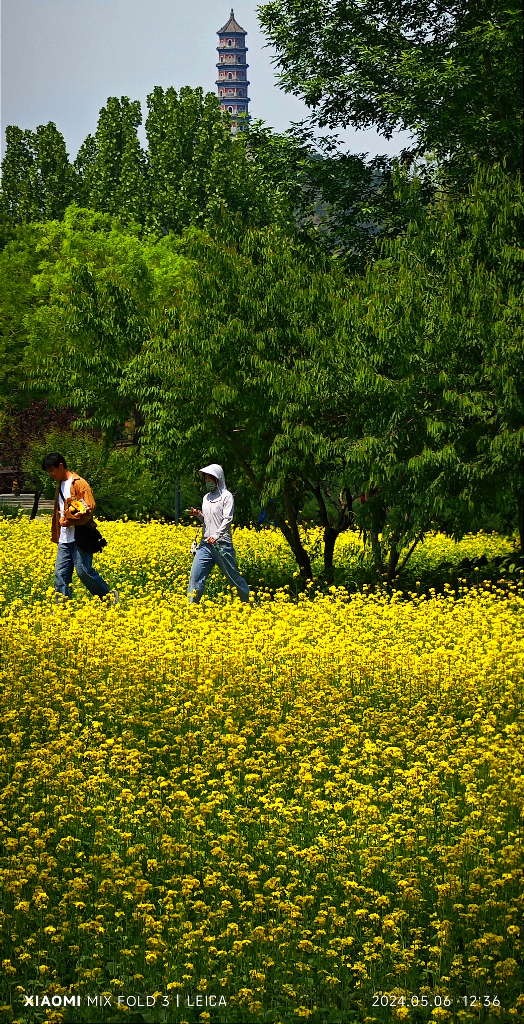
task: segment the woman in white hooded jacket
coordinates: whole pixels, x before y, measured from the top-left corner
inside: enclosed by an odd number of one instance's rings
[[[226,487],[223,469],[219,464],[210,464],[199,471],[206,484],[207,492],[203,499],[202,510],[192,508],[190,512],[203,520],[203,534],[194,556],[188,588],[189,603],[198,603],[202,595],[207,579],[216,564],[221,569],[229,580],[237,589],[241,601],[248,602],[249,596],[249,586],[239,571],[231,534],[231,525],[234,513],[234,499],[232,494]]]

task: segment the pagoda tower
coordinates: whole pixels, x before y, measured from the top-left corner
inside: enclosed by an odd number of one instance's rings
[[[216,83],[222,109],[227,110],[232,118],[232,134],[245,129],[249,120],[248,105],[250,101],[248,96],[247,63],[246,31],[239,25],[235,18],[233,9],[231,9],[230,18],[222,28],[218,30],[219,42],[218,48],[217,79]]]

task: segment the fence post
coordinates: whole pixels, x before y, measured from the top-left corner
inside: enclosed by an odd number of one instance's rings
[[[30,515],[30,520],[33,520],[36,516],[38,511],[39,501],[41,495],[41,491],[35,491],[32,509]]]

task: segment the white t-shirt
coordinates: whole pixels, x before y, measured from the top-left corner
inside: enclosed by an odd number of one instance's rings
[[[64,504],[60,491],[60,487],[65,499],[66,498],[70,497],[72,478],[68,478],[65,480],[60,482],[58,496],[60,516],[63,516]],[[58,543],[63,544],[71,543],[75,541],[75,526],[61,526]]]

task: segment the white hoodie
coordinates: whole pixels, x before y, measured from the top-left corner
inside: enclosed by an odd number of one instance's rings
[[[203,540],[212,537],[219,539],[231,539],[231,531],[230,527],[233,519],[234,509],[234,501],[232,493],[226,489],[224,473],[222,467],[217,464],[212,464],[200,469],[200,473],[214,476],[218,482],[215,489],[204,496],[202,503],[202,511],[204,519]]]

